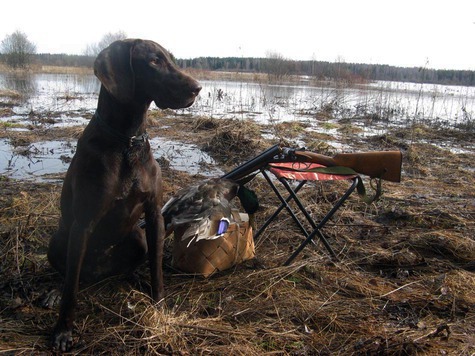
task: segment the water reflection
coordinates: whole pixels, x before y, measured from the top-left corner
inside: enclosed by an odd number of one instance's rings
[[[18,115],[27,115],[31,113],[67,113],[71,111],[80,112],[88,112],[93,111],[97,103],[97,97],[100,87],[100,83],[94,75],[76,74],[69,74],[13,73],[0,73],[0,90],[5,89],[16,92],[20,95],[17,99],[13,108],[14,113]]]
[[[318,106],[317,100],[319,91],[312,87],[302,86],[271,85],[260,83],[247,83],[216,81],[200,81],[203,87],[200,96],[194,105],[188,110],[201,115],[206,114],[217,117],[224,118],[252,118],[260,122],[264,123],[270,120],[284,121],[300,119],[298,115],[299,110],[308,109]]]
[[[19,93],[22,99],[26,100],[37,92],[38,85],[34,74],[29,73],[14,73],[0,74],[0,88],[12,90]]]
[[[58,93],[90,94],[99,94],[100,82],[93,74],[36,74],[35,79],[43,92],[52,93]]]

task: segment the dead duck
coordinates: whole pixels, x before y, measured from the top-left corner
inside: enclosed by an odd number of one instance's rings
[[[244,187],[230,180],[218,178],[214,178],[205,181],[197,185],[185,188],[176,193],[162,208],[162,214],[164,218],[167,235],[174,231],[176,235],[181,236],[182,241],[190,238],[189,245],[202,239],[215,239],[223,236],[226,232],[230,224],[234,222],[234,218],[232,212],[233,206],[231,200],[238,195],[241,204],[248,214],[253,214],[258,208],[257,196],[251,191]]]

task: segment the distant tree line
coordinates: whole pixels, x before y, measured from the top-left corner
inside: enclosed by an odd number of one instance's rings
[[[94,62],[95,57],[83,55],[54,54],[44,53],[38,54],[32,54],[29,58],[28,62],[28,66],[34,64],[49,66],[58,66],[81,67],[92,67]],[[8,64],[7,60],[8,56],[4,54],[0,53],[0,61]],[[18,65],[15,67],[25,67],[25,65]]]
[[[217,57],[202,57],[191,59],[177,59],[178,65],[183,68],[193,68],[207,70],[219,70],[274,73],[278,78],[287,75],[305,75],[315,77],[319,79],[328,79],[352,81],[368,80],[401,81],[421,83],[420,82],[439,84],[451,84],[456,85],[475,86],[475,71],[463,70],[441,70],[419,67],[399,67],[387,65],[318,61],[296,61],[267,56],[267,58]]]
[[[43,53],[35,55],[34,62],[42,65],[57,66],[85,67],[92,67],[94,62],[95,57],[91,56],[83,55],[78,55],[56,54]]]

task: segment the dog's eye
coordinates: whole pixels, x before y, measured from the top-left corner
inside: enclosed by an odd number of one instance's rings
[[[155,65],[160,65],[161,63],[161,62],[160,58],[156,57],[155,57],[150,60],[150,64]]]

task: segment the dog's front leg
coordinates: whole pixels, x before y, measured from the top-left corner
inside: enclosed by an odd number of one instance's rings
[[[146,232],[146,237],[148,249],[148,254],[151,277],[151,295],[153,300],[157,302],[164,297],[164,287],[162,267],[164,243],[164,237],[165,233],[164,228],[164,221],[159,209],[161,207],[155,202],[147,205],[145,210]]]
[[[72,345],[72,331],[79,284],[79,278],[88,240],[93,228],[81,226],[75,221],[72,225],[69,236],[67,254],[67,262],[65,279],[65,283],[63,289],[59,317],[53,333],[53,348],[64,352],[69,350]]]

